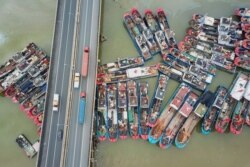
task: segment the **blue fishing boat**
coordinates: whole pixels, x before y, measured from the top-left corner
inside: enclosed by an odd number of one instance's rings
[[[230,131],[234,134],[238,135],[242,132],[244,123],[245,123],[245,121],[247,113],[247,107],[249,102],[246,100],[242,100],[244,101],[238,101],[238,102],[234,110],[231,123],[230,124]]]
[[[160,114],[160,110],[162,102],[163,101],[166,90],[167,85],[169,77],[163,74],[160,74],[157,81],[155,90],[154,97],[152,99],[149,112],[150,113],[149,116],[147,124],[148,126],[153,127],[155,124]]]
[[[187,144],[189,141],[193,131],[194,131],[195,127],[204,116],[207,110],[210,106],[212,103],[214,98],[214,94],[212,92],[208,91],[207,91],[199,98],[197,106],[196,103],[194,109],[194,110],[187,119],[178,132],[178,133],[175,139],[175,143],[178,148],[184,148]]]
[[[165,13],[163,9],[162,8],[158,8],[157,11],[157,20],[160,26],[161,30],[165,30],[170,29],[170,27]]]
[[[158,63],[157,65],[159,72],[160,72],[177,81],[181,82],[182,80],[183,72],[180,71],[174,68],[173,68],[168,64],[164,64]]]
[[[149,112],[149,95],[148,97],[149,86],[147,82],[139,82],[138,86],[139,88],[140,93],[139,96],[139,115],[140,119],[139,126],[139,132],[140,136],[143,140],[147,140],[148,138],[149,128],[146,123],[147,123],[147,120]]]
[[[225,87],[221,86],[220,85],[217,89],[215,98],[213,103],[209,108],[204,117],[203,121],[201,125],[201,130],[202,134],[206,135],[210,134],[213,128],[214,128],[215,122],[219,112],[221,109],[224,101],[227,95],[227,89]]]
[[[150,130],[149,135],[149,142],[153,144],[157,143],[160,139],[164,130],[176,113],[176,112],[180,107],[186,97],[191,90],[190,87],[183,83],[176,89],[166,106],[163,110],[159,118],[152,129]]]
[[[117,110],[117,84],[113,83],[111,84],[107,84],[106,92],[107,94],[107,121],[108,137],[111,142],[116,142],[118,138],[118,127]]]
[[[132,16],[131,17],[130,12],[129,14],[128,12],[124,14],[123,17],[124,25],[129,34],[132,39],[133,41],[135,37],[141,34],[138,28],[134,22]]]
[[[127,116],[128,116],[127,109],[127,86],[126,82],[118,82],[118,131],[120,139],[126,139],[128,134],[128,130],[127,121],[128,123]]]
[[[202,81],[202,79],[198,77],[198,75],[193,74],[189,72],[185,72],[187,73],[184,73],[183,78],[182,76],[183,81],[187,83],[196,89],[203,91],[206,89],[207,85],[206,83]]]
[[[184,104],[176,114],[167,127],[164,131],[159,143],[159,146],[163,149],[169,148],[171,145],[178,131],[192,111],[192,109],[185,109],[187,102],[193,99],[194,97],[194,95],[191,91],[190,96],[190,98],[188,93],[186,100],[185,98]]]
[[[137,89],[137,85],[135,81],[134,80],[131,80],[127,81],[128,101],[128,123],[130,136],[134,139],[138,139],[139,137],[139,114],[138,109],[139,111],[138,102]]]
[[[147,25],[152,32],[153,33],[154,33],[159,30],[160,30],[160,28],[156,20],[155,16],[154,16],[152,11],[150,9],[146,9],[144,13],[145,13],[145,15],[144,19]]]
[[[166,37],[165,36],[164,31],[160,30],[156,32],[155,33],[155,38],[157,43],[160,48],[161,52],[162,57],[163,56],[167,54],[168,54],[168,50],[169,46],[168,46]]]
[[[147,30],[147,27],[142,17],[137,8],[132,8],[130,11],[132,18],[134,22],[138,28],[141,33],[146,30]]]
[[[154,36],[150,29],[145,29],[147,30],[144,30],[142,34],[143,34],[143,35],[147,41],[146,42],[151,54],[154,55],[160,52],[160,48],[156,42],[154,38]]]
[[[150,52],[149,48],[147,44],[147,40],[144,35],[139,35],[135,37],[135,41],[137,45],[137,47],[139,50],[140,55],[144,58],[145,61],[151,59],[152,57],[151,53]]]

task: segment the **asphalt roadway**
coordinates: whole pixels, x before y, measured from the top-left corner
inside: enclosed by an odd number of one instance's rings
[[[78,26],[79,26],[79,30],[76,43],[78,44],[77,48],[75,64],[75,72],[80,72],[82,65],[83,47],[89,47],[89,60],[88,73],[87,78],[80,78],[80,87],[72,90],[72,106],[70,116],[68,142],[66,150],[66,154],[65,167],[89,167],[89,157],[91,138],[93,112],[94,108],[95,96],[95,84],[97,61],[97,46],[98,42],[99,16],[100,0],[81,0],[80,4],[80,12]],[[86,100],[84,124],[79,124],[78,121],[79,104],[80,100],[80,94],[82,91],[86,91]]]
[[[72,46],[73,36],[75,24],[76,0],[58,0],[58,6],[56,22],[52,53],[50,77],[48,89],[48,93],[46,101],[46,119],[44,119],[43,131],[44,133],[41,139],[41,145],[38,159],[37,164],[38,167],[55,167],[59,166],[62,147],[62,142],[57,136],[57,131],[64,128],[66,108],[68,93],[69,80],[70,76],[71,64]],[[53,112],[52,107],[53,97],[54,93],[58,93],[60,97],[59,106],[59,112]]]

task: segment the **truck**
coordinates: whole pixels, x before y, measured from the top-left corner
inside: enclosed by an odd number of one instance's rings
[[[58,113],[59,99],[59,94],[55,93],[53,99],[53,111],[57,111]]]
[[[80,77],[80,73],[76,72],[78,73],[75,73],[74,80],[74,88],[79,88]]]
[[[82,62],[82,66],[81,73],[82,77],[87,77],[88,69],[89,54],[89,47],[85,47],[83,53]]]
[[[80,104],[79,109],[78,120],[79,124],[83,124],[84,122],[85,111],[86,97],[86,93],[85,92],[81,92],[80,97],[80,102],[79,106]]]

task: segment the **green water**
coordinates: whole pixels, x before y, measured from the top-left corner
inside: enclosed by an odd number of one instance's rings
[[[33,42],[37,43],[39,47],[43,48],[48,54],[50,53],[55,14],[56,0],[27,0],[23,1],[19,0],[0,0],[0,64],[2,64],[10,57],[18,51],[22,50],[28,43]],[[26,117],[25,113],[20,111],[17,104],[13,104],[11,100],[7,98],[0,97],[0,162],[0,167],[34,167],[36,162],[36,158],[28,159],[23,151],[18,146],[15,141],[15,138],[21,133],[25,134],[32,143],[38,138],[37,132],[37,128],[33,121]]]
[[[167,150],[161,150],[158,146],[150,144],[146,141],[128,139],[123,141],[119,140],[116,144],[106,141],[99,144],[96,154],[96,163],[98,167],[149,167],[154,166],[161,167],[165,166],[172,167],[199,167],[201,166],[206,167],[217,166],[226,167],[250,167],[249,153],[250,143],[250,127],[244,127],[242,134],[237,136],[230,133],[220,134],[214,132],[208,136],[203,136],[200,132],[200,127],[197,127],[187,147],[182,150],[178,149],[174,146]],[[175,32],[178,41],[182,40],[188,27],[188,23],[193,13],[208,13],[208,15],[213,17],[228,16],[232,15],[233,9],[237,7],[250,7],[250,0],[177,0],[173,1],[159,0],[105,0],[103,3],[103,9],[101,33],[106,36],[108,40],[100,44],[100,58],[102,63],[113,62],[116,58],[131,57],[137,57],[138,53],[133,44],[128,34],[123,25],[122,18],[123,14],[133,7],[137,7],[141,14],[147,8],[151,9],[155,12],[158,7],[162,7],[168,15],[168,19],[171,27]],[[208,88],[214,92],[218,85],[223,85],[227,87],[230,85],[234,76],[224,72],[218,71],[212,83]],[[164,101],[163,107],[178,86],[178,83],[172,80],[169,80],[167,91]],[[144,79],[148,81],[150,86],[150,96],[152,97],[153,91],[155,87],[156,78]],[[162,60],[158,54],[150,61],[145,65],[153,64]]]

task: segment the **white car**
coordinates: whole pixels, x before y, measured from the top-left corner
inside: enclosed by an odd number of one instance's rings
[[[53,99],[53,111],[57,111],[58,113],[59,101],[59,94],[56,94],[55,92]]]
[[[81,73],[75,73],[74,80],[74,88],[79,88],[80,74]]]

